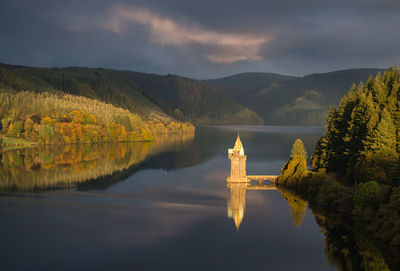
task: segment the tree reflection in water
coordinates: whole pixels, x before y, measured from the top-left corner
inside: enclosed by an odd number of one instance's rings
[[[285,189],[280,187],[279,190],[280,191],[282,196],[287,202],[291,209],[291,214],[293,222],[296,227],[300,227],[303,221],[306,212],[306,208],[307,202],[289,191]]]
[[[397,270],[396,255],[398,249],[387,244],[383,244],[375,240],[366,234],[363,229],[364,225],[359,225],[353,221],[351,217],[338,213],[330,213],[311,207],[312,212],[325,238],[324,244],[325,248],[325,253],[330,263],[336,266],[340,270]],[[279,188],[283,197],[288,203],[291,208],[293,221],[296,226],[300,226],[305,213],[307,202],[293,192],[285,189]]]
[[[389,245],[377,242],[363,232],[362,225],[357,225],[351,219],[342,214],[330,213],[325,213],[312,209],[313,214],[321,230],[325,236],[324,246],[326,255],[330,263],[338,268],[338,270],[375,270],[396,270],[398,263],[394,262],[395,256],[398,251]],[[233,219],[238,230],[244,216],[246,207],[246,191],[249,190],[249,184],[245,183],[228,183],[228,187],[230,191],[228,198],[228,217]],[[293,192],[283,188],[279,188],[280,193],[290,206],[292,219],[295,226],[300,227],[303,221],[306,211],[307,201],[302,198]]]
[[[179,135],[164,137],[160,137],[154,142],[127,142],[92,144],[48,145],[43,146],[39,148],[32,148],[3,152],[0,157],[0,190],[13,190],[22,191],[46,189],[61,187],[67,187],[110,175],[115,172],[123,171],[134,165],[144,161],[149,155],[153,155],[161,152],[177,144],[184,144],[193,141],[194,134]]]

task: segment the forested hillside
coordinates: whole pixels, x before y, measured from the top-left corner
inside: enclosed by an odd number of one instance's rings
[[[126,109],[139,116],[145,121],[162,122],[180,121],[189,122],[200,125],[215,124],[262,124],[295,125],[323,125],[330,106],[338,104],[342,96],[346,94],[352,84],[367,80],[370,75],[376,75],[379,69],[356,69],[314,74],[302,77],[297,77],[268,73],[243,73],[223,78],[200,81],[173,75],[160,75],[126,71],[77,67],[61,68],[37,68],[0,64],[0,89],[11,91],[29,90],[34,92],[65,93],[81,96],[98,100]]]
[[[237,101],[243,104],[247,105],[251,97],[261,90],[268,86],[273,86],[275,83],[288,80],[296,79],[297,77],[278,74],[271,73],[253,72],[247,72],[221,78],[205,80],[206,83],[219,89],[226,94],[230,96]]]
[[[133,113],[138,114],[143,120],[162,121],[171,121],[172,119],[143,94],[139,88],[132,82],[119,76],[113,71],[102,69],[94,69],[75,67],[58,69],[60,68],[41,68],[17,66],[0,64],[0,89],[5,90],[17,91],[26,90],[36,92],[48,92],[52,93],[61,92],[90,98],[113,104],[115,106],[127,109]]]
[[[134,82],[161,108],[170,115],[180,120],[191,121],[197,124],[263,124],[262,120],[256,113],[235,101],[230,97],[219,90],[201,81],[195,80],[174,75],[169,75],[163,76],[152,74],[147,74],[127,71],[118,72],[123,75],[128,79]]]
[[[188,121],[198,124],[262,124],[261,118],[256,114],[244,106],[236,102],[216,89],[200,81],[188,79],[177,76],[163,76],[141,73],[79,67],[59,68],[37,68],[0,64],[0,89],[11,91],[29,90],[37,93],[42,92],[56,93],[61,92],[99,100],[128,110],[133,113],[139,115],[144,121],[169,122],[177,120]]]

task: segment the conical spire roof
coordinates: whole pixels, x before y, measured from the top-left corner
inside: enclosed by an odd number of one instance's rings
[[[234,146],[234,150],[236,150],[240,152],[240,155],[244,155],[244,150],[243,145],[240,139],[239,132],[237,138],[237,139]]]

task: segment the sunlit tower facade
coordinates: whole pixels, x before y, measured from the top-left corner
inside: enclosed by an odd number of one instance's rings
[[[241,183],[243,182],[247,182],[246,171],[246,161],[247,157],[244,153],[244,150],[242,142],[241,142],[239,134],[238,135],[233,149],[228,149],[228,156],[231,161],[231,173],[229,178],[228,176],[228,182],[237,182]]]

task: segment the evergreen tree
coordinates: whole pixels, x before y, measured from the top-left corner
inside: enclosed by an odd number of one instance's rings
[[[327,140],[329,141],[330,149],[327,156],[327,169],[331,171],[337,172],[344,175],[349,158],[349,154],[348,152],[350,141],[349,143],[348,137],[349,121],[355,105],[357,101],[357,92],[351,91],[348,95],[344,96],[340,103],[339,108],[332,110],[330,116],[327,120],[331,124],[328,124],[326,134]]]
[[[378,119],[378,115],[373,102],[371,95],[366,96],[365,92],[360,90],[358,94],[358,100],[356,104],[353,109],[349,122],[349,126],[347,135],[345,139],[347,143],[346,161],[347,163],[345,167],[347,170],[346,174],[350,183],[353,183],[355,179],[355,175],[358,173],[354,170],[355,165],[358,163],[360,155],[364,148],[364,142],[368,133],[370,133],[375,127]]]
[[[319,139],[319,140],[316,145],[315,150],[313,155],[311,155],[311,164],[313,168],[317,170],[321,169],[325,169],[327,166],[327,159],[329,148],[328,146],[329,142],[325,136],[324,136]]]
[[[283,185],[292,186],[296,186],[298,182],[307,170],[307,153],[304,146],[303,142],[299,139],[297,139],[294,144],[292,150],[290,158],[285,164],[282,168],[281,173],[278,182]]]
[[[393,182],[398,170],[400,147],[400,71],[396,66],[386,71],[383,75],[377,74],[373,79],[371,75],[365,84],[360,83],[357,89],[354,84],[347,95],[343,97],[338,108],[331,108],[326,121],[326,135],[320,139],[311,158],[312,164],[315,169],[322,169],[336,173],[349,183],[365,182],[369,180],[375,180],[388,183]]]
[[[388,157],[392,157],[395,150],[395,142],[396,138],[395,135],[396,129],[393,122],[391,117],[388,111],[384,108],[382,112],[381,118],[376,128],[373,132],[371,136],[368,136],[368,140],[370,143],[369,147],[374,153],[378,153]]]
[[[396,150],[396,128],[392,120],[389,112],[384,108],[382,112],[380,120],[375,130],[368,134],[366,139],[364,142],[364,151],[362,152],[363,158],[360,171],[364,181],[369,180],[380,180],[384,182],[389,182],[389,181],[395,172],[399,155]]]
[[[374,99],[377,105],[382,108],[385,104],[387,100],[387,89],[386,89],[381,77],[380,73],[378,73],[375,78],[373,82],[372,88]]]
[[[301,159],[305,161],[307,158],[307,154],[303,143],[301,139],[297,139],[294,144],[292,150],[291,154],[291,158],[296,159]]]

